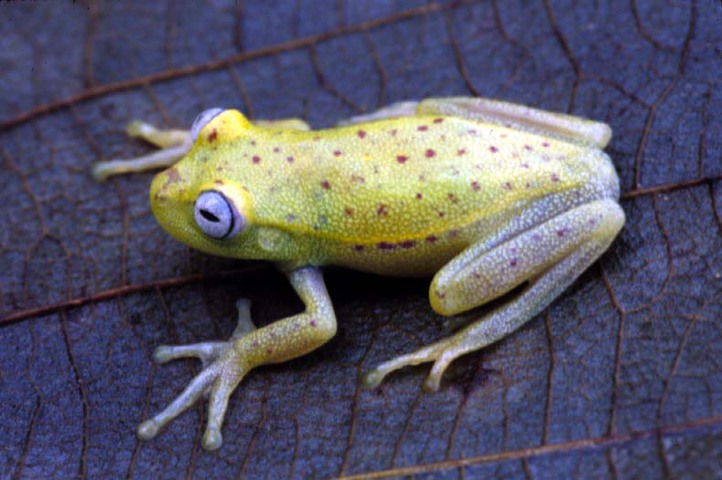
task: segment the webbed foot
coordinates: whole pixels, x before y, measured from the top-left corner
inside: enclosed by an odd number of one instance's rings
[[[155,437],[162,428],[180,414],[189,408],[205,394],[210,393],[208,418],[208,422],[202,443],[206,450],[217,450],[222,444],[221,428],[230,396],[245,375],[253,367],[245,361],[243,345],[247,349],[254,348],[253,344],[238,341],[256,329],[250,318],[250,301],[241,298],[236,304],[239,314],[237,327],[228,341],[208,342],[178,346],[159,346],[155,351],[153,357],[156,362],[163,363],[182,358],[199,358],[203,365],[203,370],[193,379],[182,393],[162,411],[152,418],[141,423],[137,429],[138,437],[145,440]]]

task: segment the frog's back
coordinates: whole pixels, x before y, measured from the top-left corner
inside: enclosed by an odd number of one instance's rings
[[[605,154],[598,150],[598,158],[589,158],[590,149],[563,141],[455,117],[418,116],[392,119],[331,130],[286,134],[277,164],[284,168],[283,186],[269,179],[268,198],[260,202],[261,216],[318,242],[316,263],[334,263],[381,273],[424,274],[433,271],[472,242],[492,234],[484,225],[498,225],[543,197],[587,187],[599,166],[609,162]],[[288,194],[289,201],[284,201],[280,192]],[[306,200],[293,203],[293,198]]]

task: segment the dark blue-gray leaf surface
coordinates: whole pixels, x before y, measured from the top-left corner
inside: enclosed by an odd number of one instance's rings
[[[0,478],[323,478],[341,476],[440,478],[720,478],[722,471],[722,6],[715,0],[576,2],[558,0],[453,2],[391,1],[217,1],[197,2],[12,2],[0,4],[0,315]],[[164,126],[187,127],[201,109],[236,105],[257,119],[300,115],[319,127],[397,100],[473,93],[606,120],[616,133],[608,150],[620,174],[627,225],[608,253],[542,315],[496,346],[456,361],[437,395],[419,391],[428,366],[395,373],[377,392],[358,389],[359,374],[370,366],[444,335],[442,325],[427,305],[426,282],[385,279],[337,270],[327,274],[340,325],[336,339],[306,358],[252,372],[232,398],[221,451],[207,454],[200,446],[205,410],[195,407],[150,443],[136,440],[134,426],[171,400],[199,368],[191,361],[153,367],[149,356],[157,344],[223,338],[233,330],[235,298],[253,298],[255,319],[264,324],[302,308],[281,275],[262,265],[216,259],[190,250],[169,238],[154,222],[146,196],[151,174],[130,175],[98,185],[87,172],[95,159],[146,153],[149,148],[124,136],[123,125],[138,117]]]

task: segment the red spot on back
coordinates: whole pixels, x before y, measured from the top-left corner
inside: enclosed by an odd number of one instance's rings
[[[311,319],[310,321],[310,325],[315,328],[317,325],[317,321],[315,319]]]
[[[357,133],[358,137],[362,139],[366,136],[366,132],[363,130],[358,130]]]
[[[256,164],[260,163],[261,159],[259,156],[254,156],[252,157],[252,161],[255,165]]]
[[[512,190],[513,188],[513,186],[511,182],[506,182],[504,185],[504,189],[508,190]]]
[[[337,150],[333,152],[334,156],[336,156],[337,157],[342,155],[342,152],[338,150]]]
[[[378,216],[387,216],[388,214],[388,208],[387,206],[383,204],[379,204],[376,211]]]
[[[418,131],[426,131],[428,130],[428,126],[424,125],[422,125],[417,128]]]
[[[461,149],[457,150],[457,156],[461,156],[466,154],[466,149]]]
[[[397,162],[401,163],[401,164],[405,163],[408,159],[408,156],[402,155],[398,155],[396,158]]]
[[[491,153],[495,153],[498,152],[498,148],[495,146],[491,146],[490,148],[489,146],[489,150]]]
[[[559,177],[556,173],[552,173],[554,174],[551,174],[551,180],[556,183],[557,182],[559,181]]]
[[[433,123],[438,124],[442,123],[445,120],[442,118],[437,118],[433,120]]]
[[[448,200],[455,204],[458,203],[458,199],[454,193],[449,193],[447,196]]]
[[[541,145],[546,148],[547,147],[551,146],[550,145],[550,143],[548,142],[543,142]]]
[[[277,153],[280,152],[280,148],[278,147],[274,147],[273,150],[273,152]]]
[[[218,134],[216,129],[213,129],[210,134],[208,134],[207,138],[208,142],[212,143],[213,142],[217,139],[217,136]]]
[[[563,228],[558,230],[557,229],[557,233],[556,231],[558,237],[564,237],[568,231],[568,229],[567,228]]]
[[[428,235],[425,240],[430,243],[435,243],[438,239],[438,237],[434,235]]]
[[[471,186],[474,191],[479,191],[480,189],[480,185],[478,181],[473,181],[472,183],[471,181]]]
[[[436,154],[435,150],[431,149],[427,149],[425,153],[425,156],[428,158],[434,157]]]
[[[294,161],[294,157],[292,156],[288,156],[286,159],[288,163],[293,163]]]
[[[510,266],[513,267],[517,266],[517,259],[515,258],[510,261]]]
[[[398,130],[397,129],[393,129],[388,132],[393,136],[396,136],[398,132]]]
[[[417,192],[415,196],[415,197],[417,200],[421,200],[423,198],[422,194]]]
[[[393,250],[397,248],[397,245],[391,243],[385,242],[381,242],[377,243],[377,248],[380,250],[388,251]]]
[[[350,217],[353,216],[354,210],[352,209],[353,208],[347,207],[344,209],[344,213],[345,215]]]
[[[255,140],[251,140],[250,143],[251,146],[256,146],[257,144]]]
[[[354,248],[355,251],[358,252],[364,251],[365,248],[364,245],[355,245]]]
[[[324,179],[321,183],[322,188],[328,190],[331,188],[329,181],[325,180]]]
[[[529,145],[524,145],[524,149],[528,151],[532,151],[533,150],[531,146]]]
[[[407,249],[413,248],[416,244],[416,242],[412,240],[406,240],[408,241],[403,241],[398,244],[400,248]]]
[[[527,169],[529,168],[529,164],[527,163],[522,163],[521,166],[523,168],[527,168]]]

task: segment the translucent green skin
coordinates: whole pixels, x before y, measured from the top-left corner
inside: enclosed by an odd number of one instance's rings
[[[207,366],[167,408],[139,426],[138,436],[147,439],[204,395],[210,393],[208,424],[203,440],[204,448],[217,449],[222,441],[220,430],[230,394],[251,368],[304,355],[331,339],[336,331],[336,321],[319,266],[338,265],[381,274],[401,276],[434,275],[429,292],[431,308],[445,316],[467,311],[525,285],[501,304],[454,335],[380,365],[366,375],[365,386],[376,387],[388,373],[407,365],[434,362],[424,387],[436,391],[444,371],[454,359],[502,339],[542,310],[606,250],[625,222],[618,203],[619,181],[609,158],[602,150],[612,135],[607,125],[574,117],[486,99],[448,98],[394,105],[344,127],[310,132],[299,120],[252,124],[236,110],[226,110],[203,126],[191,148],[175,145],[175,138],[190,137],[186,132],[161,132],[146,124],[135,124],[132,131],[169,151],[162,161],[175,160],[179,150],[186,157],[154,178],[150,194],[153,211],[161,225],[178,240],[198,249],[224,257],[273,260],[287,273],[289,280],[306,307],[305,311],[256,330],[245,303],[239,304],[239,325],[229,341],[159,348],[154,357],[160,362],[196,356]],[[194,220],[194,206],[201,192],[217,191],[240,215],[233,235],[219,240],[210,238]],[[103,174],[121,169],[112,161],[97,169]],[[146,159],[136,159],[143,169]]]
[[[300,265],[338,265],[386,275],[431,275],[468,246],[476,242],[493,243],[521,217],[537,218],[551,216],[585,201],[619,195],[617,177],[608,157],[599,149],[498,126],[453,116],[418,116],[387,119],[370,123],[319,131],[282,130],[252,125],[238,111],[226,111],[205,128],[188,154],[178,165],[156,177],[151,190],[151,201],[158,220],[176,239],[209,253],[236,258],[266,259]],[[231,240],[215,241],[201,233],[193,220],[193,204],[199,193],[210,188],[224,191],[234,201],[247,221],[242,233]]]

